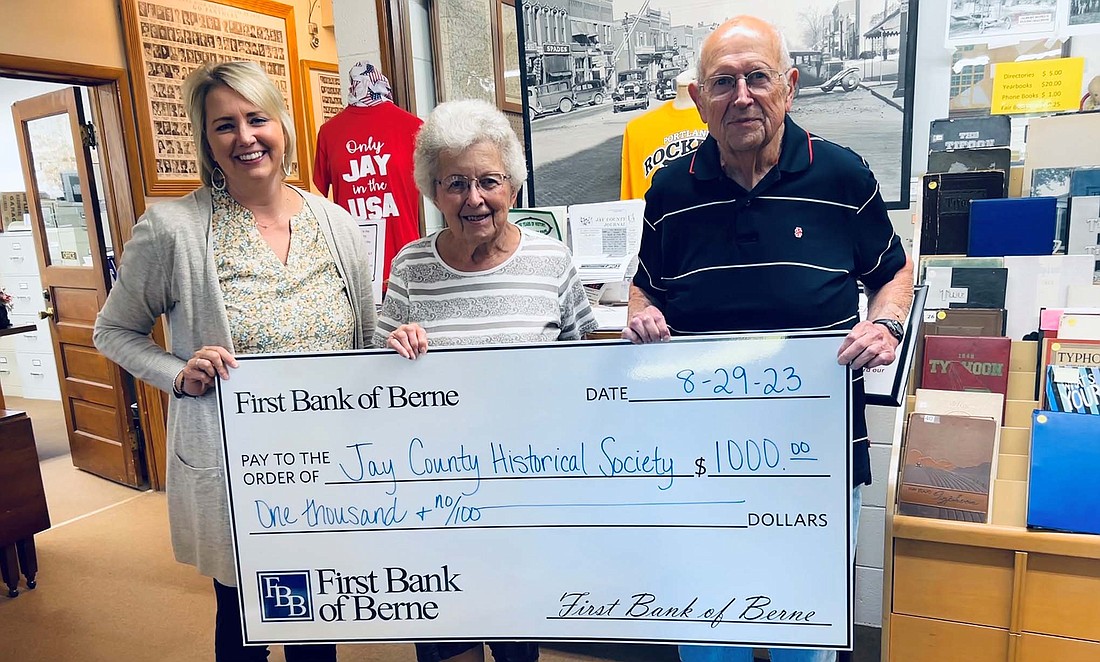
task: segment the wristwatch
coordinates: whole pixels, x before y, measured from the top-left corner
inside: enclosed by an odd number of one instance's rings
[[[873,321],[873,324],[878,324],[884,326],[891,335],[900,342],[904,336],[905,330],[902,324],[897,320],[890,318],[881,318]]]

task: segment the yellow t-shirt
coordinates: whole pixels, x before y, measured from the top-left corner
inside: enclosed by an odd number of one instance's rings
[[[677,110],[670,101],[632,120],[626,126],[623,139],[622,157],[621,200],[643,198],[652,181],[653,173],[666,163],[696,150],[709,133],[695,106]]]

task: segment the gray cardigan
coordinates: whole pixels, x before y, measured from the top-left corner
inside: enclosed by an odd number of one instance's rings
[[[97,319],[92,340],[103,354],[136,377],[170,393],[175,379],[195,350],[205,345],[218,345],[234,351],[213,254],[210,229],[212,207],[210,190],[201,188],[185,197],[152,205],[134,229],[132,238],[126,243],[118,278]],[[226,585],[237,585],[228,514],[223,455],[216,398],[213,388],[199,398],[171,398],[168,411],[167,490],[172,543],[177,560],[197,566],[198,570]],[[368,348],[376,322],[370,270],[365,242],[355,222],[346,210],[313,194],[299,191],[318,220],[349,294],[355,318],[354,347]],[[156,345],[148,336],[161,313],[167,316],[171,352]]]

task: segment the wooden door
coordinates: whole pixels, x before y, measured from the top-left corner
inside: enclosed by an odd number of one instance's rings
[[[97,351],[91,342],[95,319],[107,296],[109,275],[105,246],[111,238],[104,230],[105,205],[95,178],[99,165],[94,128],[85,118],[79,88],[74,87],[17,102],[12,109],[41,274],[45,311],[39,314],[49,320],[73,464],[81,469],[133,487],[145,482],[130,414],[131,388],[120,369]]]

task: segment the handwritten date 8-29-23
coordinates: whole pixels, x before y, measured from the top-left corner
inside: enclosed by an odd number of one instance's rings
[[[685,394],[694,394],[698,388],[701,393],[706,393],[707,387],[716,395],[745,396],[762,394],[767,395],[798,392],[804,384],[794,368],[790,366],[779,368],[770,367],[763,369],[759,375],[750,375],[743,366],[735,366],[731,369],[718,368],[708,377],[703,373],[698,373],[690,369],[682,369],[675,375],[681,382]]]

